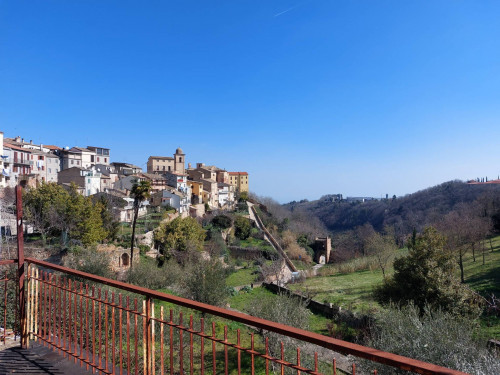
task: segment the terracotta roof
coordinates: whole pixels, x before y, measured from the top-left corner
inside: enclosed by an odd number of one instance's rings
[[[57,146],[51,145],[43,145],[44,148],[47,148],[51,150],[61,150],[63,149]]]
[[[230,176],[231,175],[248,175],[248,173],[246,172],[228,172]]]
[[[491,180],[483,182],[479,182],[474,180],[468,181],[468,184],[496,184],[500,184],[500,180],[498,179],[494,180]]]
[[[30,149],[24,148],[11,144],[7,144],[9,143],[5,144],[4,143],[4,147],[6,147],[17,150],[25,152],[31,153],[32,150]]]

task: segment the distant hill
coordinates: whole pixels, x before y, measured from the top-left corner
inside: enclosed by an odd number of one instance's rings
[[[326,195],[315,201],[288,202],[284,207],[294,212],[302,211],[320,219],[329,231],[334,232],[345,231],[369,223],[377,230],[382,230],[385,225],[394,226],[398,233],[409,233],[415,228],[419,230],[426,225],[437,222],[441,217],[454,209],[459,203],[470,203],[481,197],[489,197],[488,199],[500,201],[500,185],[490,184],[478,184],[474,185],[457,180],[444,183],[403,197],[361,202],[336,201],[336,195]]]

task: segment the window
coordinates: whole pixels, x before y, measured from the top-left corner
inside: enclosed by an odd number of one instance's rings
[[[100,160],[100,159],[101,158],[97,157],[97,162],[101,161]]]
[[[72,159],[70,164],[73,165],[74,163],[74,161]]]
[[[107,163],[107,158],[104,158],[104,162]]]
[[[78,164],[76,165],[80,165],[80,161],[75,162]]]
[[[48,172],[49,174],[53,172],[52,171],[51,168],[48,168]]]
[[[94,155],[91,155],[91,161],[93,164],[94,160]]]

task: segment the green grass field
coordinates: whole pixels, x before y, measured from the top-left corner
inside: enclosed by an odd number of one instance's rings
[[[484,253],[485,259],[485,263],[483,266],[483,252],[480,250],[476,252],[476,260],[474,263],[472,255],[470,252],[466,254],[464,264],[465,282],[472,288],[484,296],[495,294],[496,296],[500,296],[500,236],[499,236],[492,239],[493,252],[490,251],[489,241],[484,242],[486,251]]]
[[[338,272],[328,276],[321,276],[307,279],[304,283],[289,285],[290,289],[303,292],[310,296],[315,300],[333,303],[349,310],[368,313],[377,311],[382,308],[372,297],[372,289],[383,282],[381,269],[373,268],[349,273],[342,273]],[[474,261],[470,251],[464,259],[464,266],[465,282],[473,289],[485,297],[492,294],[500,296],[500,236],[492,239],[493,252],[490,251],[489,241],[485,241],[484,264],[483,266],[483,253],[481,249],[476,251],[476,260]],[[481,317],[482,335],[495,338],[500,338],[500,317]],[[334,272],[336,265],[332,265],[322,272],[327,273]],[[358,259],[351,261],[360,263]],[[404,249],[399,254],[404,255]]]
[[[378,270],[374,271],[360,271],[347,274],[337,274],[332,276],[308,278],[304,283],[298,284],[290,284],[289,288],[296,291],[300,291],[318,301],[332,303],[348,310],[362,312],[373,312],[380,308],[380,305],[373,299],[372,294],[373,287],[382,283],[382,272]]]
[[[243,268],[236,271],[231,274],[226,280],[226,285],[230,287],[249,285],[255,282],[259,276],[259,275],[254,272],[258,271],[258,267],[254,266],[248,268]]]
[[[252,237],[248,237],[247,239],[239,241],[239,246],[245,248],[258,248],[263,250],[264,251],[273,252],[275,251],[272,247],[267,241]]]

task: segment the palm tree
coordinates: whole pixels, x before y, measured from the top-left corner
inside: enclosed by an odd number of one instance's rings
[[[131,194],[134,198],[134,209],[133,226],[131,242],[131,256],[130,267],[132,270],[134,252],[135,234],[136,223],[138,215],[140,204],[145,200],[150,197],[150,190],[151,186],[149,181],[143,180],[138,182],[136,181],[133,185],[131,190]]]

